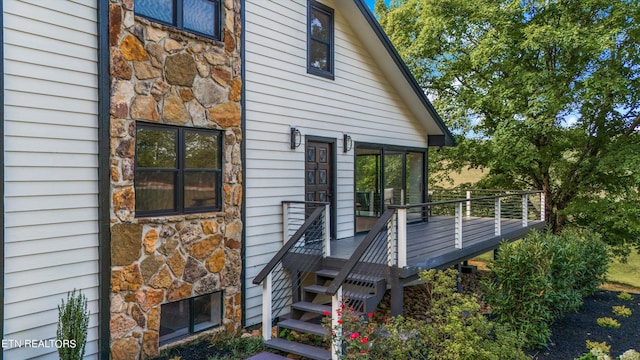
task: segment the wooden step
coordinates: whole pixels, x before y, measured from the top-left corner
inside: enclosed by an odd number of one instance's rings
[[[266,341],[265,346],[289,353],[300,355],[304,357],[319,360],[330,360],[332,356],[330,351],[326,349],[318,348],[310,345],[302,344],[295,342],[283,339],[278,338],[274,338]]]
[[[302,301],[291,304],[292,308],[301,311],[324,315],[327,310],[330,314],[331,310],[331,306],[327,305],[317,304],[309,302]]]
[[[327,331],[322,325],[318,324],[311,323],[304,321],[292,319],[288,319],[283,321],[278,322],[278,326],[284,328],[290,329],[298,332],[311,334],[321,336],[327,336]]]
[[[382,277],[380,277],[355,273],[353,273],[347,276],[347,281],[356,282],[374,283],[386,280]],[[338,275],[339,271],[330,269],[322,269],[315,272],[316,276],[329,279],[333,279]]]
[[[365,300],[374,296],[374,295],[368,292],[364,292],[352,291],[348,290],[343,292],[343,297],[347,299]],[[320,294],[325,294],[327,287],[320,285],[312,285],[304,287],[304,291],[311,293]],[[373,288],[369,289],[366,291],[373,291]]]

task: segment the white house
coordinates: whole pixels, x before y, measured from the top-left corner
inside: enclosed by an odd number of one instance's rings
[[[99,125],[98,76],[98,1],[31,1],[9,0],[2,3],[3,73],[2,121],[3,131],[3,209],[1,243],[3,276],[1,282],[3,355],[5,359],[57,358],[56,348],[49,344],[25,344],[27,340],[54,340],[58,316],[57,304],[74,288],[82,289],[88,298],[91,314],[86,355],[94,358],[98,352],[99,286],[99,162],[98,129]]]
[[[387,203],[426,202],[426,149],[430,146],[449,146],[455,144],[450,134],[382,30],[368,7],[360,0],[275,0],[271,1],[246,1],[245,6],[245,74],[246,133],[245,306],[246,325],[259,324],[262,304],[260,286],[253,285],[252,280],[283,244],[283,201],[329,201],[331,205],[331,236],[335,239],[346,238],[369,228],[380,213],[382,197]],[[404,175],[396,178],[383,172],[356,174],[357,161],[400,166],[386,171]],[[378,178],[377,184],[369,183],[367,188],[356,189],[356,176]]]
[[[53,341],[58,317],[57,307],[70,289],[80,289],[87,295],[91,313],[86,358],[124,359],[154,356],[160,346],[203,330],[233,329],[260,323],[262,310],[261,289],[251,282],[286,241],[282,201],[328,202],[331,216],[326,228],[333,239],[348,238],[371,227],[387,204],[424,203],[427,199],[427,147],[454,145],[453,138],[362,0],[164,0],[7,0],[2,2],[1,110],[3,165],[0,299],[2,303],[0,322],[3,349],[0,359],[58,358]],[[186,164],[192,156],[202,156],[195,171]],[[161,155],[169,153],[174,165],[165,164]]]

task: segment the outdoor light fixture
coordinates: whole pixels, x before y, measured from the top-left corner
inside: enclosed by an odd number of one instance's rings
[[[351,137],[347,134],[343,134],[343,152],[346,153],[351,150],[353,146],[353,142]]]
[[[293,150],[300,146],[301,144],[301,134],[299,130],[294,127],[290,127],[290,148]]]

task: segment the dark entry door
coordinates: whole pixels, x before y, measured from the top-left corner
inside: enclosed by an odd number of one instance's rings
[[[333,203],[333,190],[332,144],[323,142],[307,141],[305,152],[305,201],[326,202]],[[309,204],[307,207],[307,215],[309,215],[318,205]],[[333,223],[330,231],[333,233]]]

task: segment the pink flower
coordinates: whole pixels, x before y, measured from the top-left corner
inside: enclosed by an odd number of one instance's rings
[[[326,316],[330,316],[330,311],[324,311],[324,315]]]
[[[373,317],[373,313],[371,312],[369,312],[368,315],[368,317]]]
[[[361,339],[361,343],[366,344],[369,342],[368,339],[369,338],[364,337]]]
[[[355,339],[359,337],[359,333],[357,332],[355,332],[351,334],[350,337],[351,339]]]

